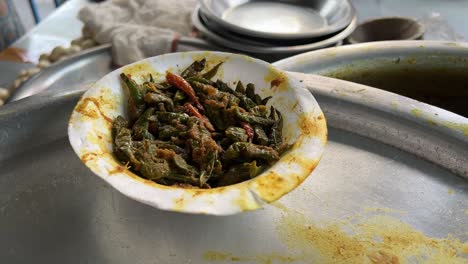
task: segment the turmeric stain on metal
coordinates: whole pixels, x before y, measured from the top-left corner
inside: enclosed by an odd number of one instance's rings
[[[464,136],[468,136],[468,123],[458,123],[447,121],[441,122],[437,122],[431,115],[426,113],[419,109],[414,108],[410,112],[411,114],[416,117],[424,120],[428,123],[432,125],[446,127],[452,130],[456,130],[461,132]]]
[[[237,256],[232,253],[227,252],[215,251],[210,250],[203,253],[202,257],[204,261],[213,262],[223,262],[227,263],[238,262],[245,262],[262,264],[283,263],[296,263],[299,261],[304,261],[305,259],[301,256],[286,256],[281,254],[275,253],[256,254],[245,256]]]
[[[289,209],[284,212],[277,225],[278,234],[281,239],[288,247],[290,251],[305,254],[307,260],[316,263],[344,263],[348,264],[361,263],[386,263],[390,264],[411,263],[450,263],[457,264],[466,263],[466,258],[461,254],[465,254],[466,244],[451,236],[443,239],[428,237],[419,231],[395,218],[385,215],[377,215],[355,221],[339,221],[327,222],[322,224],[313,222],[300,213]]]
[[[467,124],[463,124],[451,122],[444,122],[442,125],[453,130],[457,130],[462,132],[464,136],[468,136],[468,122]]]

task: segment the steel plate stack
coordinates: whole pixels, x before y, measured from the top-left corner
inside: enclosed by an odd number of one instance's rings
[[[200,0],[200,4],[192,14],[192,23],[202,37],[218,45],[234,50],[270,60],[281,58],[304,52],[332,46],[340,45],[342,41],[352,33],[357,23],[356,13],[351,3],[346,0],[331,1],[327,0],[305,1],[256,1],[234,0]]]

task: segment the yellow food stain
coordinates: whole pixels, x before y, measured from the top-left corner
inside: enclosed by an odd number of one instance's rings
[[[101,116],[103,119],[109,123],[112,123],[112,119],[104,114],[104,113],[101,109],[101,101],[95,98],[90,97],[88,98],[83,98],[78,104],[75,109],[75,111],[88,118],[93,119],[97,119]],[[89,105],[94,105],[92,106]]]
[[[270,84],[270,89],[274,92],[283,92],[288,90],[288,79],[287,75],[279,71],[271,66],[268,66],[268,71],[265,75],[264,77],[264,81],[269,84]]]
[[[90,161],[94,161],[97,157],[100,154],[89,152],[91,153],[86,153],[83,155],[82,155],[80,159],[86,164],[86,163]]]
[[[345,221],[335,221],[320,225],[313,223],[300,213],[289,210],[280,218],[277,228],[279,236],[292,252],[299,252],[306,256],[306,260],[313,260],[318,263],[344,263],[348,264],[359,263],[387,263],[391,264],[402,263],[424,263],[428,264],[435,263],[466,263],[466,259],[462,256],[467,246],[457,239],[450,236],[444,239],[431,238],[414,229],[409,225],[387,215],[379,215],[364,219],[355,224]],[[344,230],[353,230],[348,233]]]
[[[334,49],[329,51],[325,54],[325,57],[336,57],[337,55],[336,49],[335,51]]]
[[[75,119],[76,120],[70,119],[70,125],[77,121],[82,122],[93,122],[93,126],[97,126],[99,127],[103,126],[110,128],[112,123],[112,119],[109,114],[120,104],[121,96],[114,93],[112,93],[111,89],[106,87],[100,87],[98,94],[91,97],[81,97],[74,110],[74,111],[82,115]],[[105,124],[98,123],[102,120]]]
[[[124,67],[122,70],[123,73],[131,75],[134,80],[138,82],[143,82],[143,81],[148,79],[150,73],[153,77],[153,78],[157,79],[165,73],[160,73],[155,70],[151,65],[150,63],[146,62],[141,62],[143,63],[138,63]]]
[[[292,263],[305,260],[304,257],[299,256],[287,256],[276,253],[258,254],[253,255],[249,256],[237,256],[231,253],[226,252],[214,251],[207,251],[202,255],[203,261],[216,262],[245,262],[262,264],[283,263]]]
[[[468,215],[468,209],[465,209],[464,212],[465,215]]]
[[[468,123],[466,124],[462,124],[451,122],[444,122],[443,125],[444,126],[453,130],[458,130],[462,132],[464,136],[468,136]]]
[[[327,129],[326,120],[323,114],[320,115],[316,117],[315,118],[311,117],[310,113],[306,113],[299,115],[298,119],[296,123],[297,125],[300,129],[302,135],[313,136],[319,136],[323,144],[325,145],[327,141]]]
[[[174,204],[173,209],[177,211],[182,211],[185,206],[185,201],[183,197],[179,197],[181,198],[178,198],[174,200]]]
[[[278,201],[276,201],[271,203],[270,204],[270,205],[279,209],[285,212],[288,212],[290,209],[282,203]]]
[[[307,135],[315,135],[320,133],[320,129],[323,127],[319,127],[320,123],[316,121],[318,120],[322,120],[322,116],[320,116],[320,119],[316,118],[310,117],[310,115],[306,113],[307,114],[301,114],[298,118],[297,123],[298,127],[300,127],[302,133],[306,134]]]
[[[227,253],[216,251],[206,251],[203,255],[203,259],[207,261],[220,261],[231,260],[232,256],[232,254],[231,253]]]
[[[262,207],[262,205],[257,202],[252,196],[245,185],[241,186],[243,187],[239,188],[240,192],[238,198],[234,201],[236,205],[237,205],[244,211],[253,210]],[[240,187],[241,185],[237,185]]]
[[[455,192],[456,191],[450,188],[448,190],[448,194],[451,195],[453,195]]]
[[[446,121],[447,122],[438,122],[434,121],[432,117],[428,114],[425,113],[419,109],[413,109],[410,111],[412,115],[418,118],[422,118],[423,119],[430,124],[440,126],[446,127],[453,130],[457,130],[463,133],[464,136],[468,136],[468,123],[463,123],[465,124]]]
[[[274,201],[286,193],[291,189],[289,182],[285,182],[284,178],[277,174],[273,172],[269,172],[259,176],[253,181],[250,183],[253,185],[253,189],[257,190],[259,195],[261,199],[267,202],[272,202]]]
[[[455,42],[449,42],[444,45],[449,46],[455,47],[459,46],[459,44]]]
[[[418,117],[422,117],[422,111],[419,109],[413,109],[409,112],[411,112],[411,114],[415,115],[413,116],[420,118]]]
[[[398,103],[394,102],[391,103],[392,108],[396,109],[400,108],[399,107]]]
[[[397,256],[382,250],[378,250],[380,251],[376,251],[372,252],[369,254],[367,256],[371,262],[371,263],[380,264],[399,264],[400,262]]]
[[[462,253],[464,254],[468,254],[468,244],[466,243],[464,243],[462,247]]]

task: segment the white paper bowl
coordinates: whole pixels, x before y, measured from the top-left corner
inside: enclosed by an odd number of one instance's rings
[[[195,213],[219,215],[227,215],[260,208],[265,204],[276,200],[298,186],[313,170],[319,162],[327,140],[327,131],[325,118],[315,99],[299,80],[291,78],[285,73],[262,61],[241,55],[217,52],[188,52],[168,54],[146,59],[113,71],[94,84],[80,99],[71,116],[68,128],[69,140],[76,154],[93,172],[126,196],[159,209],[189,213]],[[149,71],[156,80],[164,80],[166,71],[179,72],[194,61],[204,57],[208,60],[208,67],[219,62],[224,61],[214,80],[218,78],[232,85],[239,80],[245,83],[254,83],[258,94],[262,97],[273,96],[268,104],[273,104],[282,114],[284,119],[283,132],[284,141],[294,144],[290,151],[286,152],[277,163],[255,178],[238,184],[210,189],[188,189],[166,186],[142,178],[130,171],[115,158],[112,153],[111,122],[118,115],[127,116],[126,110],[127,98],[120,82],[119,74],[123,72],[131,74],[136,79],[143,74],[147,78]]]

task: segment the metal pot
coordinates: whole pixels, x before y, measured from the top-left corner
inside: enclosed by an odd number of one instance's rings
[[[468,117],[468,108],[466,104],[468,98],[468,43],[462,43],[435,41],[383,41],[330,48],[306,53],[278,61],[275,65],[285,70],[307,73],[316,73],[322,75],[350,81],[386,90],[437,106],[464,116]]]

